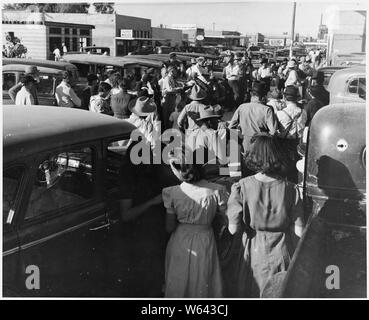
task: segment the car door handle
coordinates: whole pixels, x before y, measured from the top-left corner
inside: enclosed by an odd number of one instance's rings
[[[91,231],[95,231],[103,229],[106,229],[110,227],[111,226],[110,222],[108,222],[104,224],[93,228],[88,229]]]

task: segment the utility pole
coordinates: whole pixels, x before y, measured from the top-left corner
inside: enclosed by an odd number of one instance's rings
[[[293,46],[294,40],[295,24],[296,7],[296,2],[294,2],[293,5],[293,13],[292,22],[291,35],[291,39],[290,50],[289,57],[291,58],[293,54]]]
[[[213,31],[215,31],[215,23],[213,21],[212,25],[213,27]]]

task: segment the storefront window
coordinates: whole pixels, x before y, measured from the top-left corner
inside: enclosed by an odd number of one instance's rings
[[[70,34],[70,29],[69,28],[65,28],[64,31],[65,34],[68,35]]]
[[[50,34],[61,34],[62,33],[61,28],[50,28]]]
[[[90,36],[88,35],[90,35],[90,31],[85,29],[80,29],[80,35]]]

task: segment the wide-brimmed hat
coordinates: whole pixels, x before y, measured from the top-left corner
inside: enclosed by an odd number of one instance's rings
[[[196,64],[196,59],[195,58],[191,58],[191,64]]]
[[[201,57],[196,58],[196,61],[199,63],[201,63],[205,61],[205,58],[201,56]]]
[[[284,96],[289,99],[297,99],[298,95],[298,88],[294,86],[290,85],[292,86],[287,86],[284,91]]]
[[[219,118],[222,116],[215,112],[214,108],[210,106],[206,106],[208,107],[202,108],[200,109],[199,114],[199,118],[196,120],[199,121],[214,118]]]
[[[294,60],[290,60],[287,65],[287,68],[295,68],[296,66],[296,61]]]
[[[132,104],[130,107],[130,111],[138,116],[146,116],[153,112],[155,112],[157,108],[155,103],[148,97],[142,96],[143,97],[138,97],[135,104]]]
[[[194,85],[191,90],[191,92],[189,96],[189,99],[199,101],[197,100],[202,100],[206,98],[207,96],[207,94],[205,90],[203,89],[198,85]]]

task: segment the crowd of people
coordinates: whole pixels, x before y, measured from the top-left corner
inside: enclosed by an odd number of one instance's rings
[[[242,178],[228,189],[207,173],[204,163],[187,164],[183,157],[173,156],[169,165],[181,184],[164,188],[162,194],[149,201],[150,206],[163,203],[166,210],[167,231],[172,234],[167,246],[165,262],[165,297],[260,297],[275,275],[287,269],[305,224],[302,202],[298,189],[296,163],[298,159],[297,147],[305,129],[320,108],[329,104],[329,95],[323,86],[324,76],[316,70],[317,62],[310,55],[297,59],[293,57],[278,63],[271,63],[266,59],[262,60],[259,68],[254,68],[247,54],[231,53],[227,56],[222,78],[218,79],[203,57],[191,60],[191,66],[187,66],[172,53],[160,72],[150,68],[138,76],[124,77],[118,72],[112,71],[104,81],[95,74],[88,74],[86,87],[78,97],[71,84],[71,74],[63,72],[63,79],[56,89],[56,98],[58,106],[79,108],[92,112],[106,114],[134,124],[155,150],[157,142],[153,134],[155,130],[178,129],[186,138],[186,146],[196,155],[196,150],[203,149],[208,156],[206,163],[213,157],[216,163],[230,165],[230,155],[217,145],[223,140],[229,146],[231,130],[237,130]],[[228,227],[222,230],[232,235],[238,232],[242,233],[242,248],[231,274],[233,286],[227,287],[225,274],[220,265],[212,224],[216,214],[225,217]],[[22,81],[8,92],[17,104],[24,105],[37,104],[37,69],[30,67]],[[122,211],[122,221],[136,219],[144,210]]]

